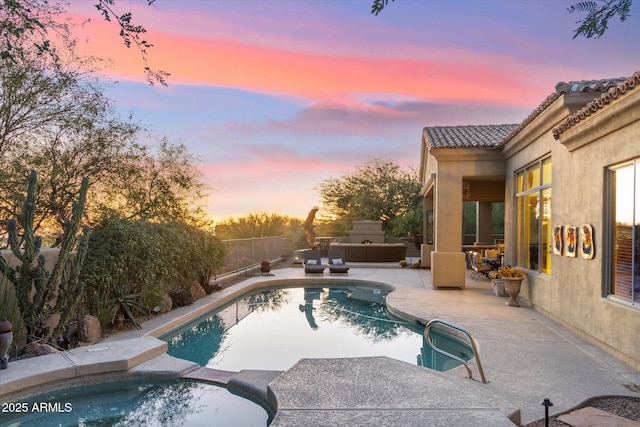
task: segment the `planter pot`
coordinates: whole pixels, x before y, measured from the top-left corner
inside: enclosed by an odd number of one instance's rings
[[[503,280],[501,279],[494,279],[492,280],[494,293],[496,296],[502,297],[506,297],[507,295],[505,292],[505,285]]]
[[[504,283],[505,291],[510,298],[506,305],[518,307],[520,306],[516,298],[519,293],[521,289],[521,285],[524,278],[514,278],[502,277],[501,279]]]

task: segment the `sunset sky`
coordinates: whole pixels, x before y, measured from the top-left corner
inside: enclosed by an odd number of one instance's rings
[[[372,0],[158,0],[150,7],[145,0],[116,0],[116,9],[120,14],[132,10],[135,22],[147,28],[146,38],[155,46],[149,50],[150,66],[170,72],[168,87],[147,85],[139,52],[124,47],[116,26],[103,21],[90,0],[72,0],[70,11],[75,19],[91,19],[77,31],[82,51],[113,61],[105,76],[118,82],[107,90],[123,117],[132,113],[136,119],[152,127],[157,134],[184,144],[202,160],[197,164],[209,189],[208,212],[217,220],[263,210],[302,217],[314,206],[321,204],[316,186],[328,177],[338,177],[375,158],[392,160],[405,167],[418,167],[423,126],[519,123],[554,90],[556,82],[629,76],[639,69],[640,6],[634,3],[629,20],[621,24],[617,19],[601,39],[571,38],[581,15],[569,14],[566,8],[577,1],[553,0],[395,0],[377,17],[370,13]]]

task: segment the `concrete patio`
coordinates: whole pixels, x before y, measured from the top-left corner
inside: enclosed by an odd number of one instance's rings
[[[305,276],[302,267],[275,268],[269,276],[253,276],[184,307],[145,322],[142,329],[123,332],[90,347],[79,348],[68,352],[11,362],[7,370],[0,371],[0,400],[11,399],[11,393],[30,388],[40,390],[45,385],[85,375],[111,372],[120,375],[168,375],[194,377],[246,390],[279,409],[272,426],[323,425],[426,425],[505,426],[512,425],[507,416],[523,425],[544,417],[544,408],[539,404],[545,397],[554,402],[550,414],[563,412],[592,397],[606,395],[639,396],[640,373],[562,326],[529,307],[508,307],[505,298],[495,296],[490,282],[484,279],[468,280],[465,289],[435,290],[431,285],[430,270],[400,269],[394,264],[382,265],[353,265],[348,275]],[[425,323],[434,318],[450,321],[469,330],[480,344],[480,355],[489,384],[480,383],[475,365],[473,379],[468,379],[464,367],[441,373],[384,357],[349,359],[303,360],[284,373],[270,372],[213,373],[211,379],[195,364],[172,358],[164,354],[166,344],[153,338],[210,310],[233,299],[236,294],[272,283],[296,281],[300,286],[313,280],[338,281],[343,279],[381,282],[397,288],[387,299],[388,308],[396,314]]]

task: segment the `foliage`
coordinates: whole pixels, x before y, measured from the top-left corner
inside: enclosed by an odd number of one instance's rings
[[[319,186],[319,191],[325,207],[334,217],[343,222],[349,223],[354,220],[382,220],[384,230],[389,228],[389,221],[418,208],[422,199],[420,192],[421,185],[415,170],[411,169],[404,170],[391,161],[375,159],[357,168],[355,172],[336,178],[325,179]]]
[[[0,276],[0,320],[7,318],[11,322],[13,329],[13,341],[12,346],[17,347],[17,343],[26,341],[26,332],[23,321],[21,317],[17,301],[15,295],[15,290],[5,276]]]
[[[83,177],[89,178],[90,186],[87,197],[86,210],[89,223],[99,222],[101,218],[115,214],[123,216],[168,221],[182,220],[192,223],[203,223],[204,212],[197,204],[204,195],[205,187],[193,165],[197,159],[181,144],[172,144],[165,138],[154,147],[135,142],[146,128],[131,118],[123,119],[117,115],[113,102],[104,95],[104,87],[95,75],[97,61],[93,58],[80,58],[75,53],[75,45],[69,39],[64,46],[65,54],[45,55],[34,51],[33,46],[22,40],[4,40],[0,35],[0,48],[20,43],[20,53],[0,62],[0,158],[4,164],[0,171],[0,223],[18,216],[25,197],[19,190],[24,179],[23,170],[36,170],[39,178],[38,195],[39,206],[34,223],[34,232],[48,227],[56,235],[70,215],[72,201],[78,196],[79,184]],[[0,26],[12,22],[10,13],[0,4]],[[24,1],[17,4],[38,6],[38,1]]]
[[[524,278],[526,274],[525,271],[518,268],[513,267],[503,266],[498,270],[497,275],[498,278]]]
[[[113,173],[95,189],[95,205],[97,217],[121,216],[130,219],[142,219],[165,222],[179,221],[194,224],[203,224],[204,214],[201,207],[195,205],[205,194],[205,186],[200,180],[201,174],[193,165],[197,159],[189,152],[184,144],[171,144],[165,137],[154,150],[148,147],[133,146],[131,150],[123,153],[122,161],[117,166],[120,173]],[[102,173],[109,174],[108,169]]]
[[[384,8],[388,3],[389,0],[374,0],[372,6],[372,8],[371,13],[377,16]],[[391,0],[392,2],[395,0]]]
[[[630,8],[633,0],[599,0],[597,1],[581,1],[572,5],[567,9],[570,13],[583,12],[587,12],[587,16],[582,20],[577,22],[581,25],[575,30],[573,38],[580,36],[588,38],[600,38],[608,28],[609,20],[617,16],[622,23],[630,16]]]
[[[82,271],[82,278],[86,283],[86,291],[83,303],[86,311],[96,316],[106,325],[111,314],[108,302],[112,298],[111,291],[114,286],[131,285],[131,294],[140,294],[140,302],[149,308],[158,304],[163,295],[170,293],[185,296],[177,303],[190,304],[189,290],[194,283],[208,283],[210,276],[222,267],[225,256],[225,246],[212,234],[185,223],[155,223],[140,219],[134,220],[114,217],[106,219],[92,230],[89,253]]]
[[[633,0],[585,0],[576,3],[567,8],[569,13],[584,12],[588,13],[585,18],[577,22],[580,26],[575,30],[573,38],[580,36],[588,38],[598,38],[602,36],[608,28],[609,20],[617,15],[622,23],[630,16],[630,8]],[[377,16],[388,4],[390,0],[373,0],[371,9],[371,13]]]
[[[83,282],[78,279],[87,252],[89,231],[88,227],[84,226],[78,244],[78,233],[83,212],[88,183],[86,177],[82,182],[78,200],[74,202],[70,219],[66,221],[57,260],[52,271],[48,272],[45,268],[45,258],[40,253],[42,239],[34,234],[33,225],[36,208],[36,172],[32,170],[28,180],[27,196],[24,204],[22,221],[24,227],[21,241],[18,234],[16,222],[11,219],[7,224],[9,244],[14,257],[21,262],[17,267],[10,267],[4,259],[0,256],[0,271],[14,286],[17,300],[27,333],[27,340],[31,341],[50,338],[49,329],[46,323],[53,314],[60,314],[60,320],[52,334],[54,338],[63,330],[75,309],[84,286]]]
[[[222,239],[233,239],[262,237],[285,236],[290,238],[301,239],[303,231],[302,227],[302,223],[301,219],[275,213],[259,212],[251,212],[245,216],[235,219],[231,217],[216,224],[215,229],[216,236]]]
[[[140,329],[141,327],[135,318],[136,314],[148,314],[148,308],[139,301],[141,293],[131,293],[131,286],[124,284],[118,284],[113,286],[112,290],[113,296],[109,303],[112,315],[111,323],[114,324],[118,315],[124,315],[133,323],[136,328]]]
[[[35,52],[42,57],[46,57],[58,63],[61,53],[66,52],[66,45],[59,49],[54,48],[60,43],[71,44],[71,21],[62,19],[67,12],[68,4],[63,1],[33,0],[5,0],[0,5],[0,59],[12,61],[18,60],[26,53]],[[148,83],[152,85],[156,82],[166,86],[166,79],[170,74],[164,71],[151,68],[148,59],[148,51],[153,45],[142,37],[146,32],[145,28],[133,23],[133,16],[129,11],[119,15],[115,8],[115,0],[94,0],[95,7],[106,21],[113,22],[119,27],[119,35],[123,40],[125,47],[137,46],[144,64],[144,69]],[[147,0],[147,5],[152,5],[156,0]]]
[[[423,227],[423,203],[421,202],[419,206],[403,215],[395,218],[390,222],[393,235],[398,236],[414,236],[422,233]]]

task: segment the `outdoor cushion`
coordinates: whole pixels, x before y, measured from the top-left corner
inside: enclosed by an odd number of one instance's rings
[[[340,265],[343,264],[343,260],[340,258],[336,258],[338,259],[332,259],[332,264]]]

